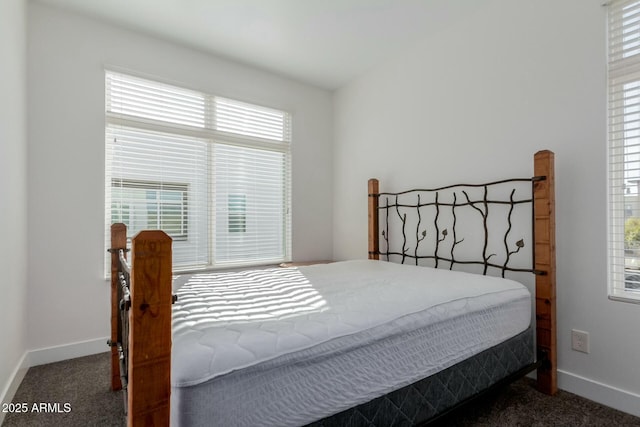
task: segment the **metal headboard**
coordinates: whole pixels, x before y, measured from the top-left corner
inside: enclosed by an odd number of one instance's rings
[[[523,267],[512,267],[513,259],[527,244],[522,232],[523,223],[531,231],[533,226],[533,183],[545,180],[545,176],[529,178],[515,178],[480,184],[457,184],[431,189],[415,189],[394,193],[377,191],[378,180],[369,180],[369,197],[377,210],[381,225],[379,231],[383,246],[376,251],[371,251],[370,255],[384,256],[387,260],[396,259],[403,264],[412,259],[416,265],[427,260],[435,267],[448,267],[452,269],[457,265],[478,265],[482,267],[482,274],[487,274],[490,267],[499,270],[504,278],[505,271],[543,273],[535,269],[534,250],[530,251],[530,264]],[[469,246],[461,248],[468,237],[482,243],[475,251],[469,251]],[[466,223],[474,223],[473,237],[460,231]],[[514,211],[517,206],[525,206],[526,212],[520,212],[514,218]],[[496,248],[496,234],[500,239],[502,248]],[[514,232],[514,219],[518,226]],[[393,232],[399,235],[391,238]]]

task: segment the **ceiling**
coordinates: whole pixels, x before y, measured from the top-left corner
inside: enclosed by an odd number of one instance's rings
[[[36,0],[42,3],[54,5],[123,27],[204,51],[331,90],[338,88],[399,51],[432,33],[486,0]]]

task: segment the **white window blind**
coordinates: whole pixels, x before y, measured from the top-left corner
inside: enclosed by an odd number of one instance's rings
[[[288,261],[290,257],[290,165],[291,117],[286,112],[219,97],[119,73],[108,71],[106,75],[106,156],[105,180],[106,244],[109,245],[109,228],[112,222],[124,222],[128,227],[130,237],[142,229],[164,229],[173,239],[174,268],[188,270],[236,265],[255,265]]]
[[[609,294],[611,298],[640,302],[640,50],[640,0],[621,1],[613,0],[608,5],[608,64],[609,132],[608,136],[609,148],[609,274]]]

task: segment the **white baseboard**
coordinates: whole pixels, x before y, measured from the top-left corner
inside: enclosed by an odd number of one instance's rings
[[[29,367],[56,362],[95,354],[110,351],[107,343],[108,337],[78,342],[29,351]]]
[[[25,352],[10,377],[8,383],[0,396],[0,403],[7,403],[11,402],[18,388],[26,374],[29,367],[29,358],[28,352]],[[0,425],[2,425],[5,417],[5,412],[0,410]]]
[[[608,385],[565,371],[558,370],[558,388],[621,411],[640,417],[640,395]]]

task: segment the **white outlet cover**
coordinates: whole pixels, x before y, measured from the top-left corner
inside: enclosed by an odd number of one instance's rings
[[[589,333],[587,332],[573,329],[571,332],[572,333],[571,337],[572,347],[573,350],[585,353],[590,353],[589,342]]]

